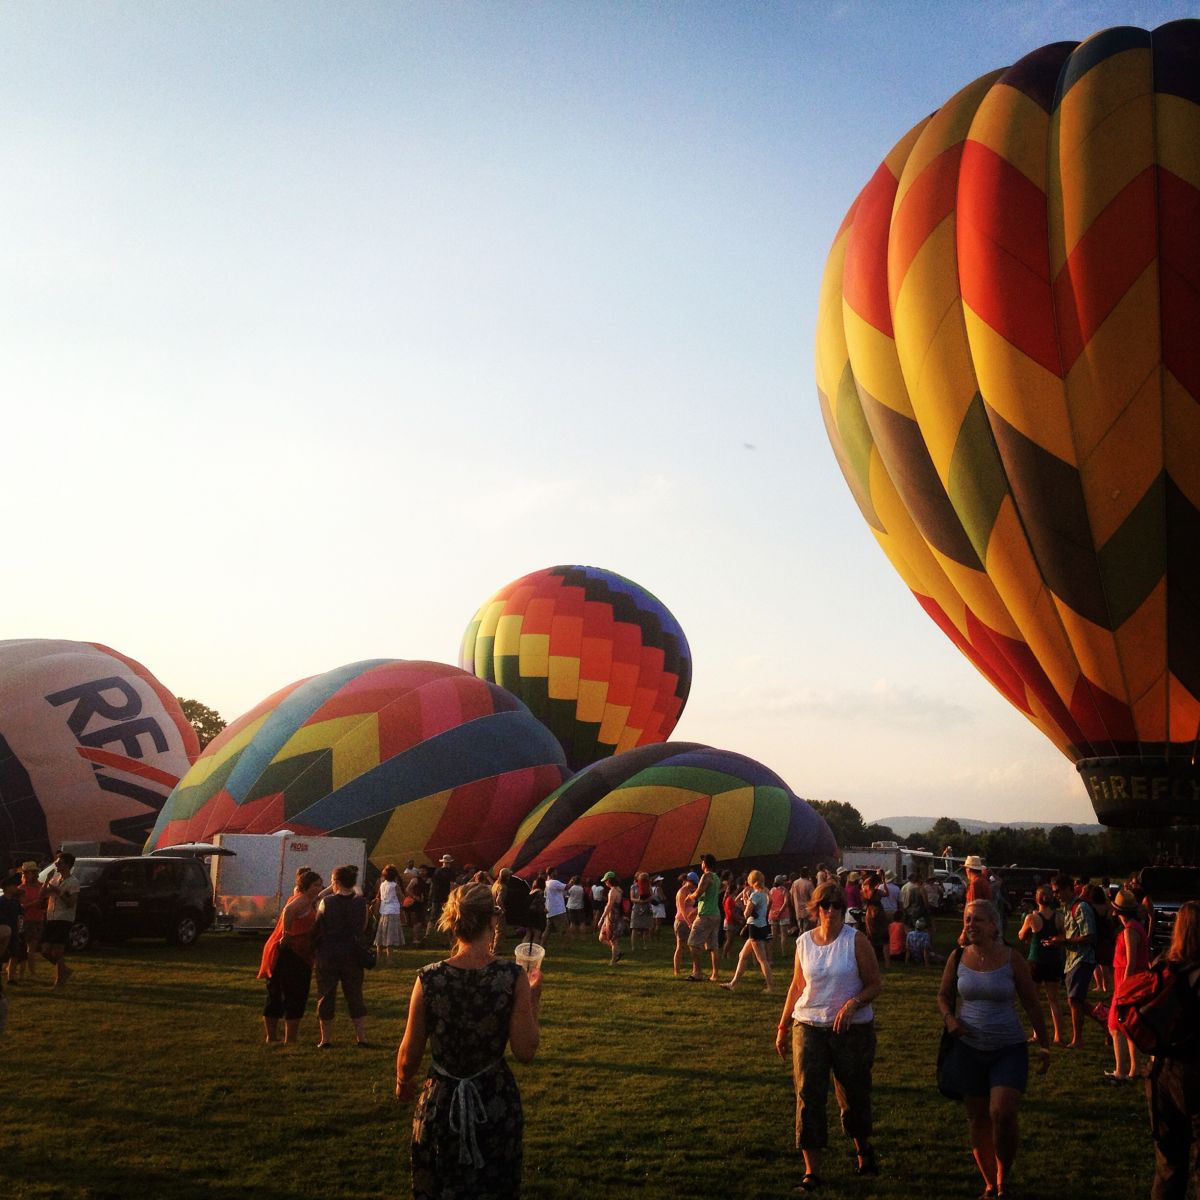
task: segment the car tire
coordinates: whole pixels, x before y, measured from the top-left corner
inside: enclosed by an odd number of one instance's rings
[[[93,926],[90,919],[85,918],[74,923],[68,931],[68,949],[74,953],[86,952],[92,947],[94,940]]]
[[[201,932],[201,925],[200,918],[194,912],[184,912],[177,916],[173,925],[168,939],[171,944],[186,947],[195,943]]]

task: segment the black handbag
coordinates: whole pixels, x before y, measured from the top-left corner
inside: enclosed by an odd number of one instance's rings
[[[952,1051],[956,1039],[943,1027],[938,1046],[936,1062],[936,1078],[939,1092],[948,1099],[959,1101],[963,1099],[962,1094],[947,1083],[944,1066]],[[958,947],[950,956],[949,965],[953,967],[952,976],[955,980],[955,990],[957,994],[957,967],[962,954],[962,948]]]
[[[365,969],[373,969],[377,964],[377,948],[373,945],[366,945],[357,941],[354,945],[354,953],[357,964]]]

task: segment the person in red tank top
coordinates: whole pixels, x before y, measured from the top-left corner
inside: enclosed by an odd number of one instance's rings
[[[279,1019],[284,1019],[284,1043],[297,1042],[300,1022],[307,1005],[315,956],[311,933],[316,920],[322,887],[321,875],[311,870],[302,870],[298,876],[295,891],[285,907],[264,947],[258,977],[267,980],[267,999],[264,1010],[265,1041],[277,1042]]]

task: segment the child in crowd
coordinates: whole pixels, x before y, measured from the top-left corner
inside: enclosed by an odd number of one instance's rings
[[[908,962],[928,966],[937,959],[932,950],[932,940],[927,928],[928,923],[925,917],[917,918],[914,929],[908,932],[905,941],[906,958]]]
[[[906,947],[906,936],[908,932],[904,924],[902,912],[897,908],[891,915],[888,927],[888,953],[890,961],[898,963],[905,961]]]

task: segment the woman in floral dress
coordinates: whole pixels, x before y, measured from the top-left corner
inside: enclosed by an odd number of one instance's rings
[[[521,1063],[533,1060],[539,1040],[540,970],[527,975],[513,961],[495,959],[491,947],[499,913],[487,884],[473,883],[454,889],[437,925],[454,939],[451,957],[421,969],[413,987],[406,1030],[398,1052],[396,1095],[402,1101],[415,1099],[411,1150],[413,1200],[512,1200],[520,1195],[523,1119],[519,1090],[503,1055],[507,1044]],[[418,1095],[418,1075],[427,1040],[432,1050],[429,1067]]]

